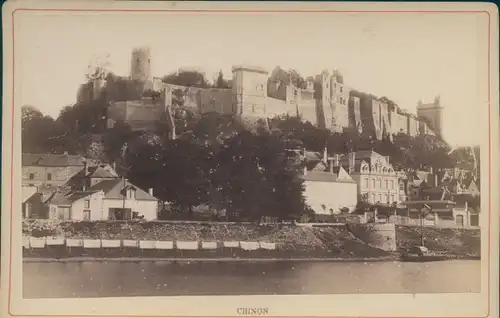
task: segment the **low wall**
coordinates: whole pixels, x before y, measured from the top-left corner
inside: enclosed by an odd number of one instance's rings
[[[395,224],[372,224],[368,223],[366,224],[352,224],[346,225],[352,234],[364,242],[371,246],[381,249],[385,251],[394,251],[397,249],[396,234]]]

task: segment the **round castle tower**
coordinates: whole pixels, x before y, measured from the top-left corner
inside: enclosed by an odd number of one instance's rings
[[[131,79],[139,81],[144,82],[152,80],[151,69],[151,51],[149,47],[144,47],[140,48],[133,48],[131,56],[131,64],[130,75]]]

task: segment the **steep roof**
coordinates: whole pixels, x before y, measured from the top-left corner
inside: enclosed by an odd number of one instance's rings
[[[300,177],[305,181],[329,182],[337,182],[352,183],[356,183],[342,167],[333,167],[333,172],[327,171],[315,171],[317,170],[308,171],[306,175]]]
[[[137,191],[135,196],[136,200],[144,200],[157,201],[157,199],[141,189],[130,183],[129,181],[120,179],[112,179],[110,180],[105,180],[98,183],[89,189],[89,191],[103,191],[106,199],[123,199],[123,195],[122,192],[124,188],[132,187]]]
[[[46,203],[58,205],[70,205],[71,203],[71,202],[65,195],[58,191],[55,191],[46,201]]]
[[[103,165],[98,165],[100,166],[89,168],[89,172],[88,176],[92,178],[113,178],[117,177],[117,175],[112,173],[107,166]]]
[[[93,194],[99,192],[97,191],[79,191],[73,193],[68,196],[67,195],[67,200],[71,202],[74,202],[78,200],[89,196]]]
[[[56,167],[79,166],[83,166],[85,158],[81,156],[77,155],[61,154],[36,154],[22,153],[22,166],[39,166]]]

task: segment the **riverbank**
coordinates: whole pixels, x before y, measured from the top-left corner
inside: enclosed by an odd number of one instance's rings
[[[118,258],[102,257],[83,257],[61,258],[51,258],[29,257],[22,258],[24,263],[51,263],[55,262],[62,263],[85,263],[89,262],[106,263],[110,262],[133,263],[147,262],[162,263],[184,263],[188,264],[200,262],[207,263],[236,263],[289,262],[345,262],[343,263],[350,262],[354,263],[363,262],[395,262],[399,261],[399,254],[395,254],[390,256],[374,258],[373,257],[363,258],[278,258],[193,258],[182,258],[138,257],[122,257]],[[480,260],[480,257],[469,256],[461,257],[451,255],[444,260]]]
[[[99,221],[95,222],[83,221],[64,222],[49,220],[24,220],[23,225],[23,234],[27,242],[23,242],[23,255],[26,260],[54,259],[83,260],[95,260],[106,259],[135,261],[139,259],[156,261],[160,259],[167,261],[200,260],[223,260],[240,261],[253,260],[262,261],[284,260],[327,261],[377,261],[398,260],[396,251],[420,243],[422,229],[406,226],[392,226],[392,234],[386,237],[363,231],[353,231],[352,226],[343,224],[325,224],[318,226],[279,224],[259,225],[250,223],[180,222],[159,221],[153,222],[127,221]],[[480,259],[480,230],[448,229],[427,228],[423,230],[427,246],[446,255],[450,259]],[[385,246],[391,246],[390,250],[384,250]],[[385,243],[393,240],[393,244]]]

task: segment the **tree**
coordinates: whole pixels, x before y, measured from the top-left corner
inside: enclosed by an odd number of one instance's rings
[[[28,153],[50,153],[53,151],[54,141],[53,139],[57,133],[55,127],[54,120],[49,116],[45,116],[37,109],[31,106],[23,106],[21,110],[22,119],[21,117],[22,147],[22,151]]]
[[[103,137],[103,150],[108,159],[109,162],[113,162],[121,156],[121,152],[124,144],[132,139],[133,133],[129,125],[122,122],[117,122],[113,128],[109,129]]]
[[[95,56],[89,64],[88,67],[88,71],[85,75],[88,81],[91,81],[99,79],[105,79],[108,74],[109,73],[108,68],[110,65],[108,58],[109,60],[109,54],[108,54],[103,57],[97,56]]]
[[[210,86],[204,74],[196,71],[180,71],[182,72],[172,73],[163,77],[162,80],[165,83],[183,86],[191,87],[206,88],[210,87]]]
[[[290,69],[288,73],[292,84],[296,87],[298,88],[305,89],[306,87],[306,82],[304,78],[299,74],[299,72],[293,69]]]
[[[221,69],[220,72],[219,71],[218,76],[214,84],[215,89],[216,88],[227,89],[231,88],[231,86],[229,82],[225,80],[224,79],[223,74]]]

